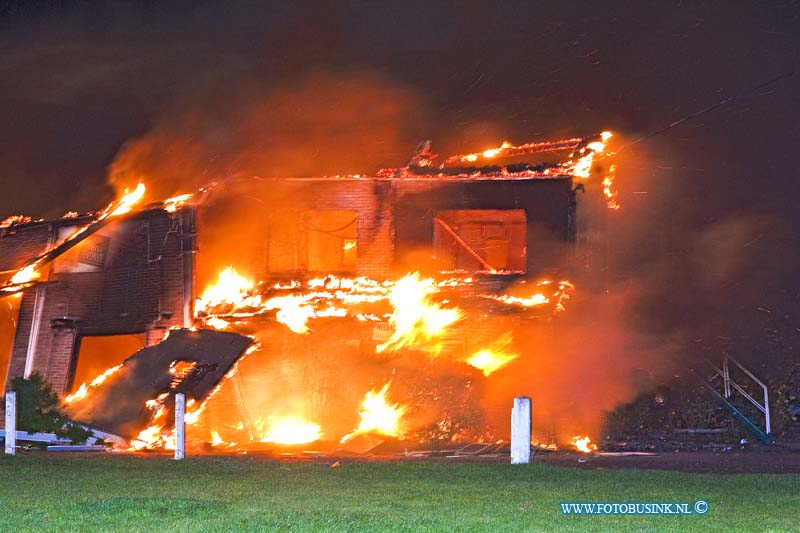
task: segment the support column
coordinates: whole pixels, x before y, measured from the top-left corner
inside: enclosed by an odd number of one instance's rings
[[[5,409],[5,454],[10,455],[15,455],[16,441],[16,392],[12,391],[6,392]]]
[[[174,460],[182,460],[185,456],[185,396],[182,392],[175,395],[175,445]]]
[[[530,462],[531,450],[531,428],[532,424],[531,407],[531,398],[523,396],[515,398],[511,416],[511,464],[526,464]]]

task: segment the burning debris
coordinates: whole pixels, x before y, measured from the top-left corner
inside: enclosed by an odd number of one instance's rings
[[[175,330],[160,344],[144,348],[127,359],[123,363],[108,370],[64,399],[74,419],[110,433],[137,440],[141,448],[155,445],[164,429],[169,427],[167,398],[179,392],[184,392],[192,405],[198,407],[189,414],[197,416],[204,402],[211,394],[252,342],[252,339],[231,333],[208,331]]]

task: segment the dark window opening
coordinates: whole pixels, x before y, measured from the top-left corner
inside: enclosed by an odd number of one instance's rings
[[[328,273],[355,273],[357,254],[357,212],[349,210],[318,210],[301,212],[283,212],[272,216],[270,221],[267,271],[274,273],[303,272]]]

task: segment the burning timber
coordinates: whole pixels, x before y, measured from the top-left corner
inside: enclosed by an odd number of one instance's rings
[[[66,398],[75,419],[128,438],[133,449],[170,448],[170,395],[185,391],[188,399],[189,438],[218,450],[252,449],[256,444],[301,446],[324,441],[355,449],[390,439],[442,442],[494,439],[494,429],[485,420],[495,407],[481,395],[508,380],[508,369],[532,356],[530,345],[545,346],[552,320],[567,309],[575,288],[568,279],[575,244],[584,238],[576,210],[576,197],[585,182],[595,182],[608,209],[617,209],[612,166],[601,162],[610,133],[587,138],[499,147],[441,160],[423,142],[405,167],[381,170],[374,176],[298,177],[226,180],[224,193],[199,206],[199,191],[134,209],[145,193],[143,183],[101,212],[49,221],[10,218],[0,233],[0,268],[7,274],[0,290],[16,311],[16,327],[6,380],[39,372]],[[561,163],[536,160],[555,154],[563,155]]]

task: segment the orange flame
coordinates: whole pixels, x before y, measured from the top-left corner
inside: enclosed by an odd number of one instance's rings
[[[242,306],[249,305],[254,306],[260,304],[260,296],[250,296],[255,284],[237,273],[231,265],[220,272],[217,282],[206,287],[201,296],[196,302],[196,307],[197,311],[206,311],[212,308],[224,305],[233,306]]]
[[[124,214],[128,212],[141,200],[145,193],[146,188],[143,182],[139,182],[134,190],[130,192],[126,189],[125,194],[120,200],[117,205],[107,216],[116,216]]]
[[[101,374],[93,379],[88,386],[84,383],[73,393],[65,397],[64,401],[68,404],[84,398],[90,390],[98,386],[107,380],[112,375],[122,368],[123,364],[119,364],[106,370]]]
[[[268,430],[264,436],[260,439],[260,442],[287,444],[304,444],[316,441],[320,439],[322,435],[320,426],[299,416],[284,416],[270,421]],[[264,424],[260,421],[256,423],[256,427]]]
[[[461,318],[461,311],[457,308],[446,309],[437,304],[430,301],[430,295],[438,290],[432,279],[420,279],[418,272],[408,275],[396,282],[389,296],[389,300],[395,309],[390,318],[390,322],[394,327],[394,332],[386,342],[376,347],[377,351],[381,352],[388,349],[396,350],[409,346],[424,348],[437,354],[441,346],[429,344],[432,339],[443,334],[447,327]]]
[[[597,446],[591,442],[591,439],[587,436],[576,436],[571,439],[572,445],[576,447],[577,450],[583,453],[591,453],[597,450]]]
[[[613,135],[611,132],[605,131],[600,134],[601,140],[592,142],[583,147],[573,154],[571,161],[565,165],[565,169],[571,174],[577,177],[585,179],[590,177],[596,155],[604,153],[608,141]]]
[[[39,279],[41,275],[36,268],[36,264],[31,264],[21,269],[15,273],[10,280],[10,283],[17,285],[27,283]]]
[[[607,173],[603,180],[603,192],[606,198],[608,208],[614,210],[620,209],[620,205],[617,200],[617,191],[614,185],[614,181],[616,176],[616,166],[612,164],[609,168]]]
[[[166,211],[172,213],[184,205],[193,197],[193,194],[188,193],[173,197],[168,199],[163,202],[164,208]]]
[[[466,361],[470,365],[482,371],[486,377],[509,363],[519,357],[518,354],[508,350],[512,340],[511,335],[506,335],[488,348],[480,350],[471,355]]]
[[[341,442],[346,442],[359,434],[372,433],[398,437],[402,436],[400,424],[401,417],[406,413],[407,407],[387,402],[386,397],[391,381],[379,391],[372,390],[366,393],[360,413],[361,421],[355,431],[342,438]]]

